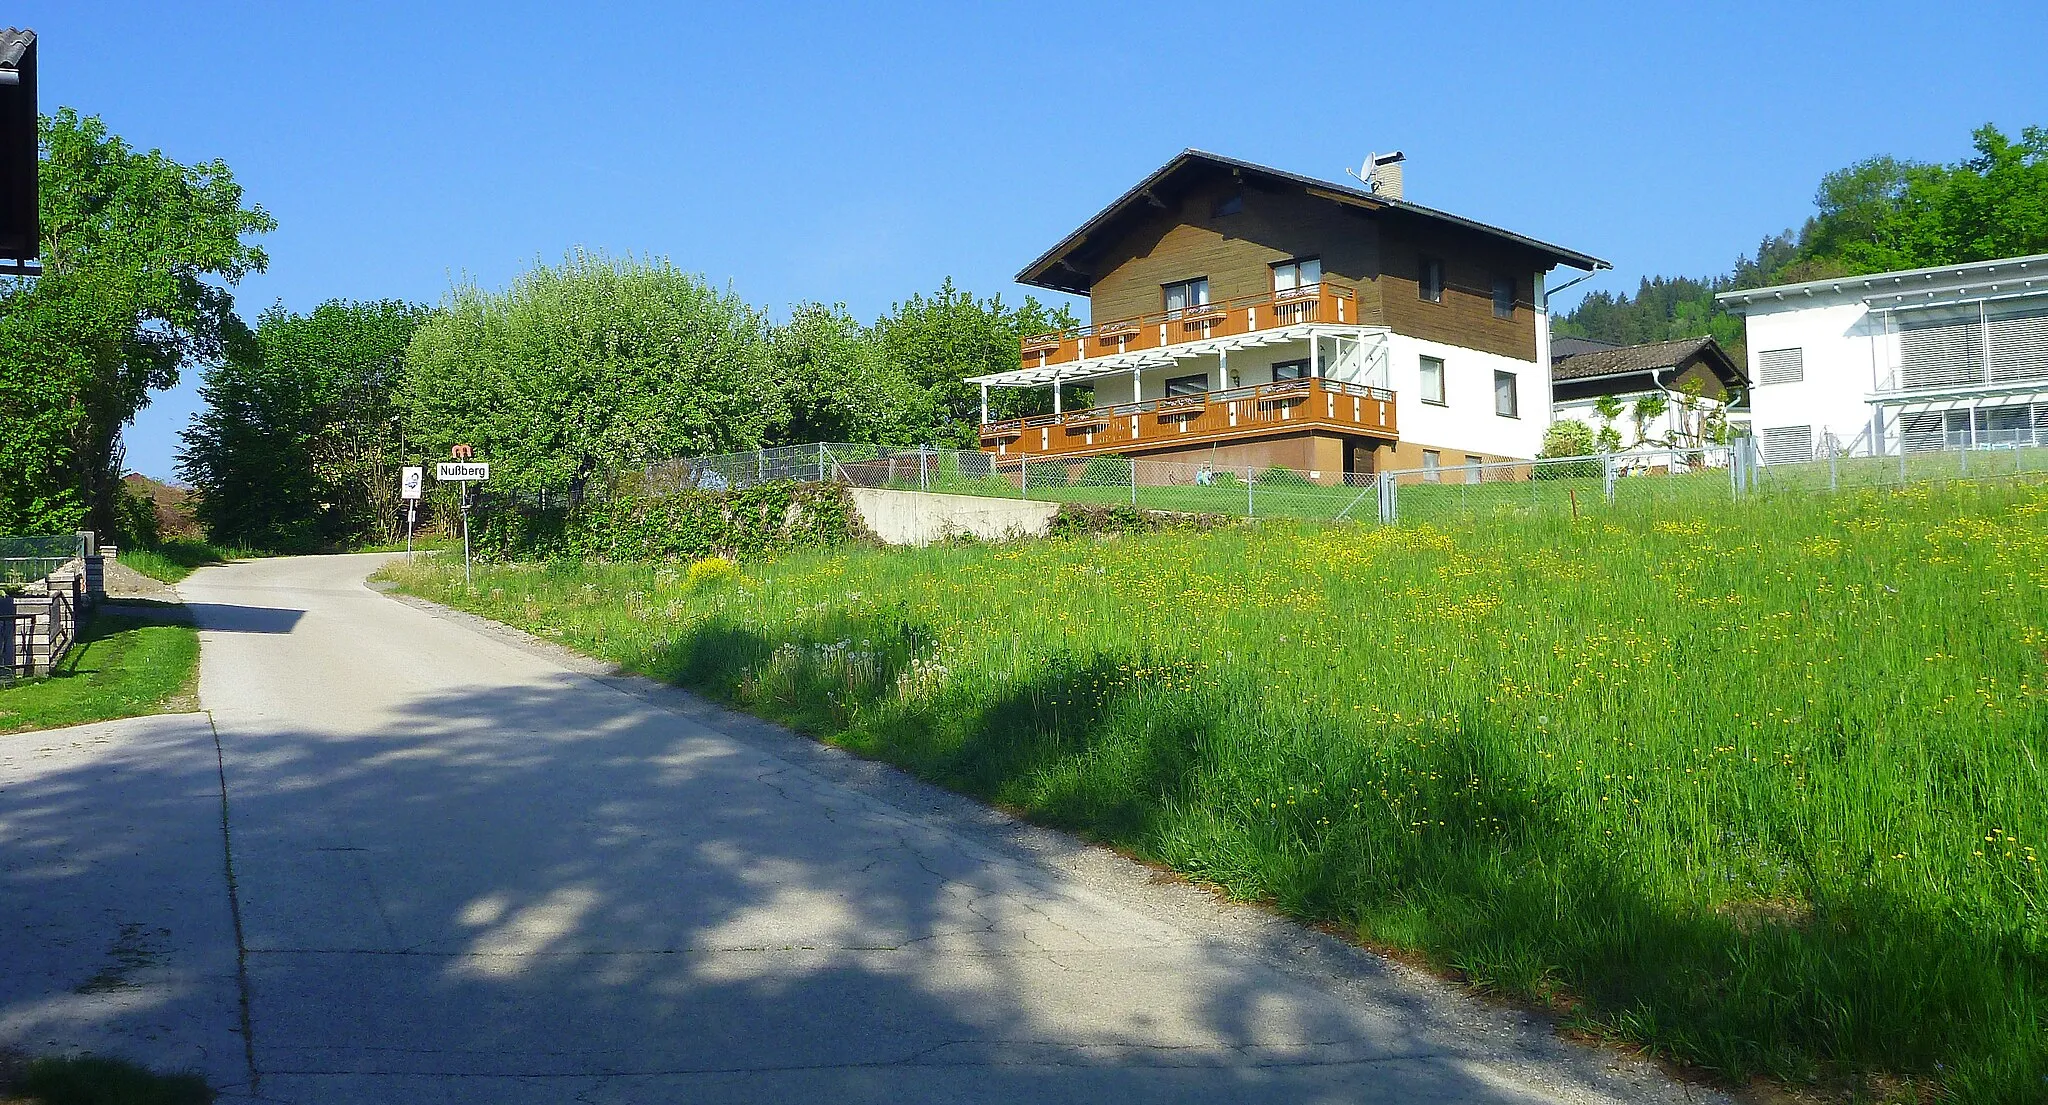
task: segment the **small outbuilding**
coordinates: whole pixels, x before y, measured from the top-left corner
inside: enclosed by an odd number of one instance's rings
[[[1552,339],[1552,420],[1577,419],[1591,427],[1597,434],[1611,426],[1610,447],[1624,449],[1645,445],[1706,445],[1716,422],[1738,429],[1747,422],[1748,377],[1712,336],[1625,346],[1583,337],[1557,336]]]

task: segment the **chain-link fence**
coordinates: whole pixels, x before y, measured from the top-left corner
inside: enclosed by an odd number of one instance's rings
[[[76,534],[0,538],[0,584],[15,584],[40,580],[70,561],[84,555],[83,540]]]
[[[1573,457],[1442,465],[1362,473],[1301,471],[1279,466],[1236,466],[1215,458],[1134,459],[1111,455],[1081,457],[1003,456],[978,451],[825,443],[656,462],[614,474],[613,487],[657,494],[693,489],[728,491],[776,481],[835,481],[853,486],[1133,507],[1178,513],[1394,523],[1448,522],[1468,518],[1569,517],[1610,510],[1660,506],[1710,508],[1751,493],[1826,491],[2048,472],[2048,448],[1980,445],[1969,449],[1922,448],[1901,456],[1852,456],[1847,448],[1825,447],[1809,462],[1766,464],[1752,439],[1739,438],[1730,444],[1691,448],[1665,447]]]

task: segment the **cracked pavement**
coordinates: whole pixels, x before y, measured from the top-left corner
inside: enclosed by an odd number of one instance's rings
[[[236,905],[249,1032],[245,1063],[206,1066],[229,1100],[289,1102],[834,1101],[1718,1101],[1621,1055],[1564,1042],[1535,1017],[1486,1007],[1414,972],[900,775],[461,614],[378,594],[362,582],[383,557],[308,557],[203,569],[180,587],[203,628],[202,699],[219,737]]]

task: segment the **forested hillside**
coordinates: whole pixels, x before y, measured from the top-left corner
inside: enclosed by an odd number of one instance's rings
[[[1631,344],[1710,334],[1739,355],[1743,330],[1739,319],[1717,309],[1712,297],[1719,292],[1784,283],[2048,252],[2048,129],[2030,126],[2015,140],[1988,124],[1973,133],[1973,155],[1950,165],[1924,164],[1878,156],[1824,176],[1815,196],[1816,212],[1802,228],[1764,237],[1753,254],[1738,257],[1728,273],[1706,277],[1644,277],[1634,294],[1595,291],[1555,322],[1555,332]]]

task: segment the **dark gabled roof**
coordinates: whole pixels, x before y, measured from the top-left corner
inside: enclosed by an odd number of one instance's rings
[[[1746,374],[1710,335],[1655,343],[1593,350],[1563,357],[1555,361],[1552,372],[1553,381],[1580,380],[1654,372],[1677,368],[1699,355],[1725,384],[1747,386]],[[1553,340],[1553,349],[1560,342],[1573,339]]]
[[[1613,267],[1605,260],[1444,212],[1349,185],[1314,178],[1189,148],[1153,172],[1017,274],[1018,283],[1084,295],[1093,279],[1070,269],[1071,276],[1060,273],[1061,263],[1106,227],[1124,217],[1135,204],[1162,205],[1156,194],[1175,177],[1193,168],[1227,169],[1245,178],[1262,178],[1267,182],[1301,187],[1331,201],[1371,210],[1392,210],[1462,228],[1524,247],[1546,258],[1553,267],[1561,263],[1590,272]]]
[[[1619,348],[1619,343],[1586,337],[1567,335],[1561,335],[1552,337],[1551,352],[1553,364],[1566,358],[1589,352]]]
[[[31,30],[8,28],[0,30],[0,69],[17,70],[28,49],[36,40],[35,33]]]

